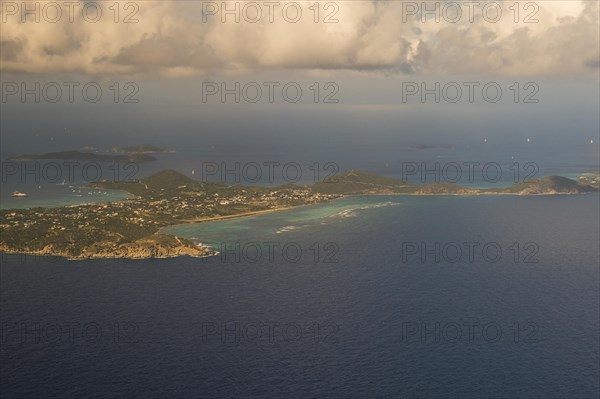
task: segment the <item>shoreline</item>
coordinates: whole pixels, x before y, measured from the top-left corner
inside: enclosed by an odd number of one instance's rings
[[[245,212],[238,214],[227,215],[223,215],[211,217],[206,217],[195,219],[185,220],[177,224],[190,224],[208,222],[223,220],[231,219],[235,218],[246,217],[263,214],[293,209],[306,205],[292,206],[260,210],[256,211]],[[160,229],[171,227],[172,226],[167,226]]]
[[[445,193],[396,193],[392,192],[343,194],[336,198],[321,202],[279,207],[245,212],[235,214],[204,217],[186,220],[174,221],[175,223],[164,226],[155,231],[151,236],[158,236],[163,235],[179,239],[178,236],[166,231],[175,227],[190,224],[214,222],[254,216],[295,209],[308,206],[329,204],[341,200],[354,197],[414,197],[418,196],[435,197],[472,197],[509,195],[523,197],[535,196],[588,194],[585,192],[552,192],[532,193],[510,192],[472,192]],[[48,253],[48,250],[39,250],[27,252],[13,251],[7,248],[1,248],[0,253],[11,255],[25,255],[47,257],[62,258],[68,260],[109,260],[126,259],[130,260],[157,259],[163,259],[183,257],[210,257],[218,255],[218,253],[182,253],[180,248],[173,247],[174,253],[161,256],[150,255],[146,256],[129,256],[116,253],[112,256],[106,253],[90,254],[84,256],[72,257],[65,254],[56,254]],[[123,190],[116,190],[110,190],[128,194],[129,198],[121,198],[114,201],[99,202],[95,204],[114,202],[124,202],[138,196]],[[71,204],[64,207],[77,207],[91,204]],[[199,248],[192,249],[200,251]]]
[[[191,224],[202,223],[206,223],[231,219],[249,217],[258,215],[271,213],[279,211],[283,211],[287,210],[296,209],[303,206],[312,205],[310,204],[294,206],[263,210],[246,212],[238,214],[232,215],[225,215],[210,217],[206,217],[181,221],[175,224],[167,226],[162,227],[154,234],[162,234],[177,237],[164,231],[166,229],[178,226]]]
[[[482,192],[478,193],[377,193],[347,194],[334,200],[351,197],[370,196],[441,196],[460,196],[464,197],[477,196],[501,195],[522,196],[520,197],[531,196],[562,195],[580,195],[593,194],[593,192],[573,193],[558,192],[552,193],[530,193],[526,194],[499,192]],[[39,209],[54,209],[64,207],[70,208],[82,206],[99,205],[129,200],[138,198],[125,190],[106,189],[106,191],[122,192],[130,195],[129,197],[116,199],[117,200],[98,201],[70,204],[65,204],[53,206],[36,206],[17,208],[5,208],[0,206],[0,211]],[[315,204],[304,204],[296,206],[247,212],[239,214],[210,217],[182,221],[175,225],[184,224],[188,224],[217,221],[222,220],[240,217],[244,217],[273,212],[292,209]],[[165,226],[160,229],[161,230],[172,226]]]
[[[466,196],[499,195],[532,196],[551,195],[579,195],[588,193],[569,193],[565,192],[547,193],[529,193],[525,194],[501,192],[487,192],[460,193],[374,193],[352,194],[342,194],[341,198],[359,196]],[[0,202],[0,211],[4,211],[30,209],[54,209],[64,207],[73,207],[104,204],[130,200],[138,198],[138,196],[123,189],[101,189],[104,191],[109,191],[126,196],[122,198],[77,203],[45,206],[34,205],[25,207],[9,208],[2,207],[2,202]],[[302,205],[257,211],[253,211],[236,215],[230,215],[202,218],[183,222],[178,224],[197,223],[215,221],[232,218],[250,216],[263,213],[280,210],[293,209],[301,206],[312,205],[310,204],[304,204]],[[462,187],[467,190],[488,190],[491,188],[483,187],[471,188],[469,187]],[[99,189],[86,185],[82,185],[81,188],[98,190]],[[498,188],[500,190],[509,188],[510,186]],[[594,172],[586,172],[585,174],[593,175]],[[166,226],[161,229],[169,227],[171,226]]]
[[[100,201],[96,201],[92,200],[88,202],[82,202],[67,204],[63,203],[59,205],[47,205],[45,206],[35,205],[20,207],[8,207],[6,208],[2,206],[4,201],[0,202],[0,211],[22,210],[39,209],[55,209],[65,207],[73,207],[93,205],[98,205],[111,203],[115,202],[131,200],[136,198],[136,196],[128,191],[116,189],[104,189],[102,191],[111,192],[118,195],[123,195],[123,198],[114,198],[104,199]],[[69,197],[61,197],[56,199],[56,201],[64,201],[65,198],[71,198]],[[91,188],[83,186],[81,186],[87,190]],[[30,196],[33,200],[36,201],[36,199]],[[22,200],[27,201],[27,198]],[[82,196],[77,198],[83,198]]]

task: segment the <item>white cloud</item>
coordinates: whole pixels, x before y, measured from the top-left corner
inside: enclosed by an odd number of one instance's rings
[[[19,15],[10,15],[9,2],[21,6],[21,2],[2,1],[3,18],[8,19],[2,23],[0,66],[3,72],[51,73],[80,73],[92,75],[119,74],[144,76],[155,75],[170,77],[204,75],[216,73],[233,74],[273,69],[381,71],[387,73],[433,74],[437,73],[470,74],[488,73],[511,76],[573,74],[597,70],[599,56],[599,6],[597,1],[536,1],[541,9],[525,8],[526,1],[519,2],[519,23],[514,23],[514,0],[494,2],[502,5],[502,17],[498,23],[487,22],[480,13],[485,0],[475,10],[475,22],[469,23],[465,1],[458,1],[464,14],[459,23],[427,21],[423,23],[415,15],[407,15],[410,2],[337,1],[336,23],[314,23],[313,1],[298,1],[304,11],[298,23],[288,23],[281,14],[284,2],[276,9],[273,24],[268,21],[267,8],[261,0],[264,19],[257,23],[235,22],[230,14],[226,23],[221,22],[220,14],[207,16],[207,23],[203,22],[202,8],[210,2],[140,1],[135,17],[140,23],[114,23],[114,12],[108,8],[113,2],[103,3],[103,16],[98,23],[87,23],[81,16],[81,5],[78,9],[76,22],[70,23],[66,15],[57,23],[39,22],[18,23]],[[534,10],[538,23],[525,24],[521,21]],[[321,20],[336,8],[324,9],[326,2],[322,0],[319,16]],[[121,21],[132,9],[124,10],[126,2],[122,1],[119,17]],[[445,2],[427,1],[430,10],[438,3],[443,7]],[[40,2],[28,2],[30,8]],[[419,7],[423,1],[413,2]]]

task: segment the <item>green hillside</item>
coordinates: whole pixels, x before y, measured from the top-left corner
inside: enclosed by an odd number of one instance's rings
[[[523,195],[534,194],[575,194],[596,191],[598,190],[596,188],[585,184],[581,184],[574,180],[560,176],[550,176],[542,178],[526,180],[522,182],[514,184],[508,188],[498,189],[492,189],[480,190],[483,192],[498,193],[496,192],[519,194]]]
[[[409,193],[413,192],[417,186],[403,181],[363,171],[351,171],[349,172],[340,174],[317,183],[311,187],[314,192],[326,194],[370,194],[393,193]]]

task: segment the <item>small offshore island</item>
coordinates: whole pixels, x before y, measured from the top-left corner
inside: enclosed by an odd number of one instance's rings
[[[120,258],[137,259],[185,256],[201,257],[215,255],[212,249],[198,245],[191,240],[160,234],[162,228],[177,224],[201,222],[226,218],[246,216],[304,205],[321,203],[351,195],[515,195],[578,194],[599,190],[599,179],[577,181],[558,176],[527,180],[507,188],[475,189],[447,183],[435,183],[418,185],[362,171],[343,173],[312,185],[303,187],[291,184],[275,187],[251,187],[199,182],[173,170],[165,170],[141,180],[130,182],[102,180],[89,184],[89,188],[121,190],[134,194],[134,198],[109,203],[91,204],[50,208],[8,209],[0,211],[0,252],[59,256],[71,259],[111,259]]]
[[[121,147],[113,147],[108,154],[99,153],[95,147],[87,146],[83,148],[84,152],[77,150],[70,150],[40,154],[27,154],[7,158],[11,161],[53,160],[74,161],[88,161],[111,162],[135,162],[139,163],[156,161],[157,158],[148,154],[171,153],[175,150],[163,148],[148,144],[142,144],[133,146]]]
[[[139,162],[137,163],[156,161],[154,160],[158,159],[146,153],[128,153],[125,155],[101,154],[71,150],[73,151],[50,152],[52,153],[39,154],[21,155],[9,158],[7,160],[16,161],[49,160],[80,161],[93,161],[116,162]]]

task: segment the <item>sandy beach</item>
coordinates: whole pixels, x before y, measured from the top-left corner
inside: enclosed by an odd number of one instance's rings
[[[263,210],[247,212],[237,214],[218,216],[210,217],[206,217],[194,219],[184,220],[177,223],[178,224],[197,223],[223,220],[235,218],[245,217],[274,212],[279,211],[287,210],[296,208],[298,207],[279,207],[275,208]]]

